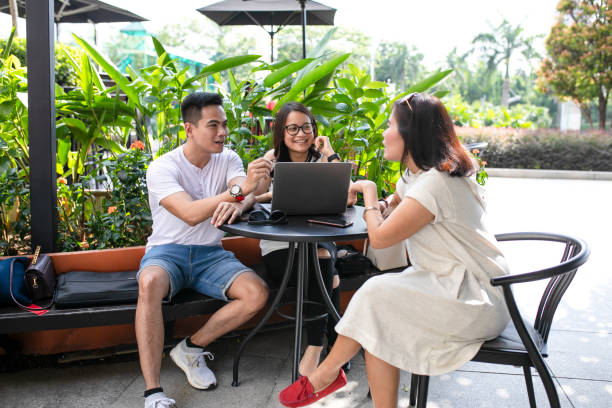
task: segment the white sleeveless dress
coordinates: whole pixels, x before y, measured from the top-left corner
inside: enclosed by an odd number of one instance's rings
[[[407,172],[397,183],[397,193],[403,199],[409,197],[416,200],[436,217],[432,222],[405,241],[412,266],[400,273],[389,273],[369,279],[354,295],[343,317],[336,327],[338,333],[356,340],[371,354],[403,370],[420,375],[438,375],[458,369],[475,355],[484,341],[494,338],[504,329],[509,320],[501,289],[492,287],[489,282],[490,278],[508,274],[508,267],[494,237],[486,228],[483,188],[476,183],[474,177],[451,177],[444,173],[433,169],[413,174]]]

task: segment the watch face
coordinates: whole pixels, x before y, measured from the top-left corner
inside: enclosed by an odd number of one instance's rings
[[[229,191],[231,195],[239,195],[241,192],[241,187],[238,185],[236,184],[232,186],[231,187]]]

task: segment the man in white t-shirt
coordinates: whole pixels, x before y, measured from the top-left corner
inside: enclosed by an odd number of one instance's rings
[[[246,175],[240,157],[234,152],[223,148],[228,133],[227,122],[220,95],[211,93],[196,92],[187,96],[180,105],[187,139],[183,145],[153,161],[147,170],[147,184],[153,223],[153,230],[138,272],[139,292],[135,323],[141,368],[145,382],[145,408],[164,408],[175,407],[175,401],[165,395],[160,384],[160,370],[164,339],[161,303],[169,301],[181,288],[191,288],[203,294],[229,302],[210,317],[206,324],[194,334],[181,341],[170,353],[171,358],[185,373],[190,384],[197,389],[213,389],[216,385],[216,377],[206,365],[205,358],[214,358],[205,348],[218,337],[236,328],[254,316],[267,303],[268,291],[265,282],[221,246],[222,232],[216,228],[226,222],[231,223],[254,203],[254,192],[260,180],[268,177],[273,164],[269,161],[260,159],[249,164]]]

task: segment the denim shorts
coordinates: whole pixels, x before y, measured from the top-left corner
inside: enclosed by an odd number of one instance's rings
[[[226,294],[227,290],[240,274],[252,270],[238,261],[232,252],[227,251],[220,246],[185,245],[175,244],[163,244],[148,249],[141,261],[137,277],[139,277],[143,269],[150,266],[158,266],[164,269],[168,274],[170,282],[170,291],[168,296],[164,301],[168,301],[183,288],[190,288],[202,294],[218,299],[228,301]]]

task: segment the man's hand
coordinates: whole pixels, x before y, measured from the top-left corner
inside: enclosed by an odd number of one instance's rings
[[[241,184],[242,191],[245,196],[249,194],[255,190],[260,180],[264,180],[268,178],[273,167],[273,163],[268,160],[263,158],[259,158],[250,163],[247,168],[247,176],[245,181]]]
[[[221,202],[217,207],[214,212],[211,218],[211,222],[216,228],[224,224],[227,219],[228,224],[232,224],[242,213],[243,207],[240,203],[230,202]]]
[[[329,138],[326,136],[319,136],[314,140],[314,144],[318,151],[325,156],[328,157],[334,154],[335,153],[331,145]]]

